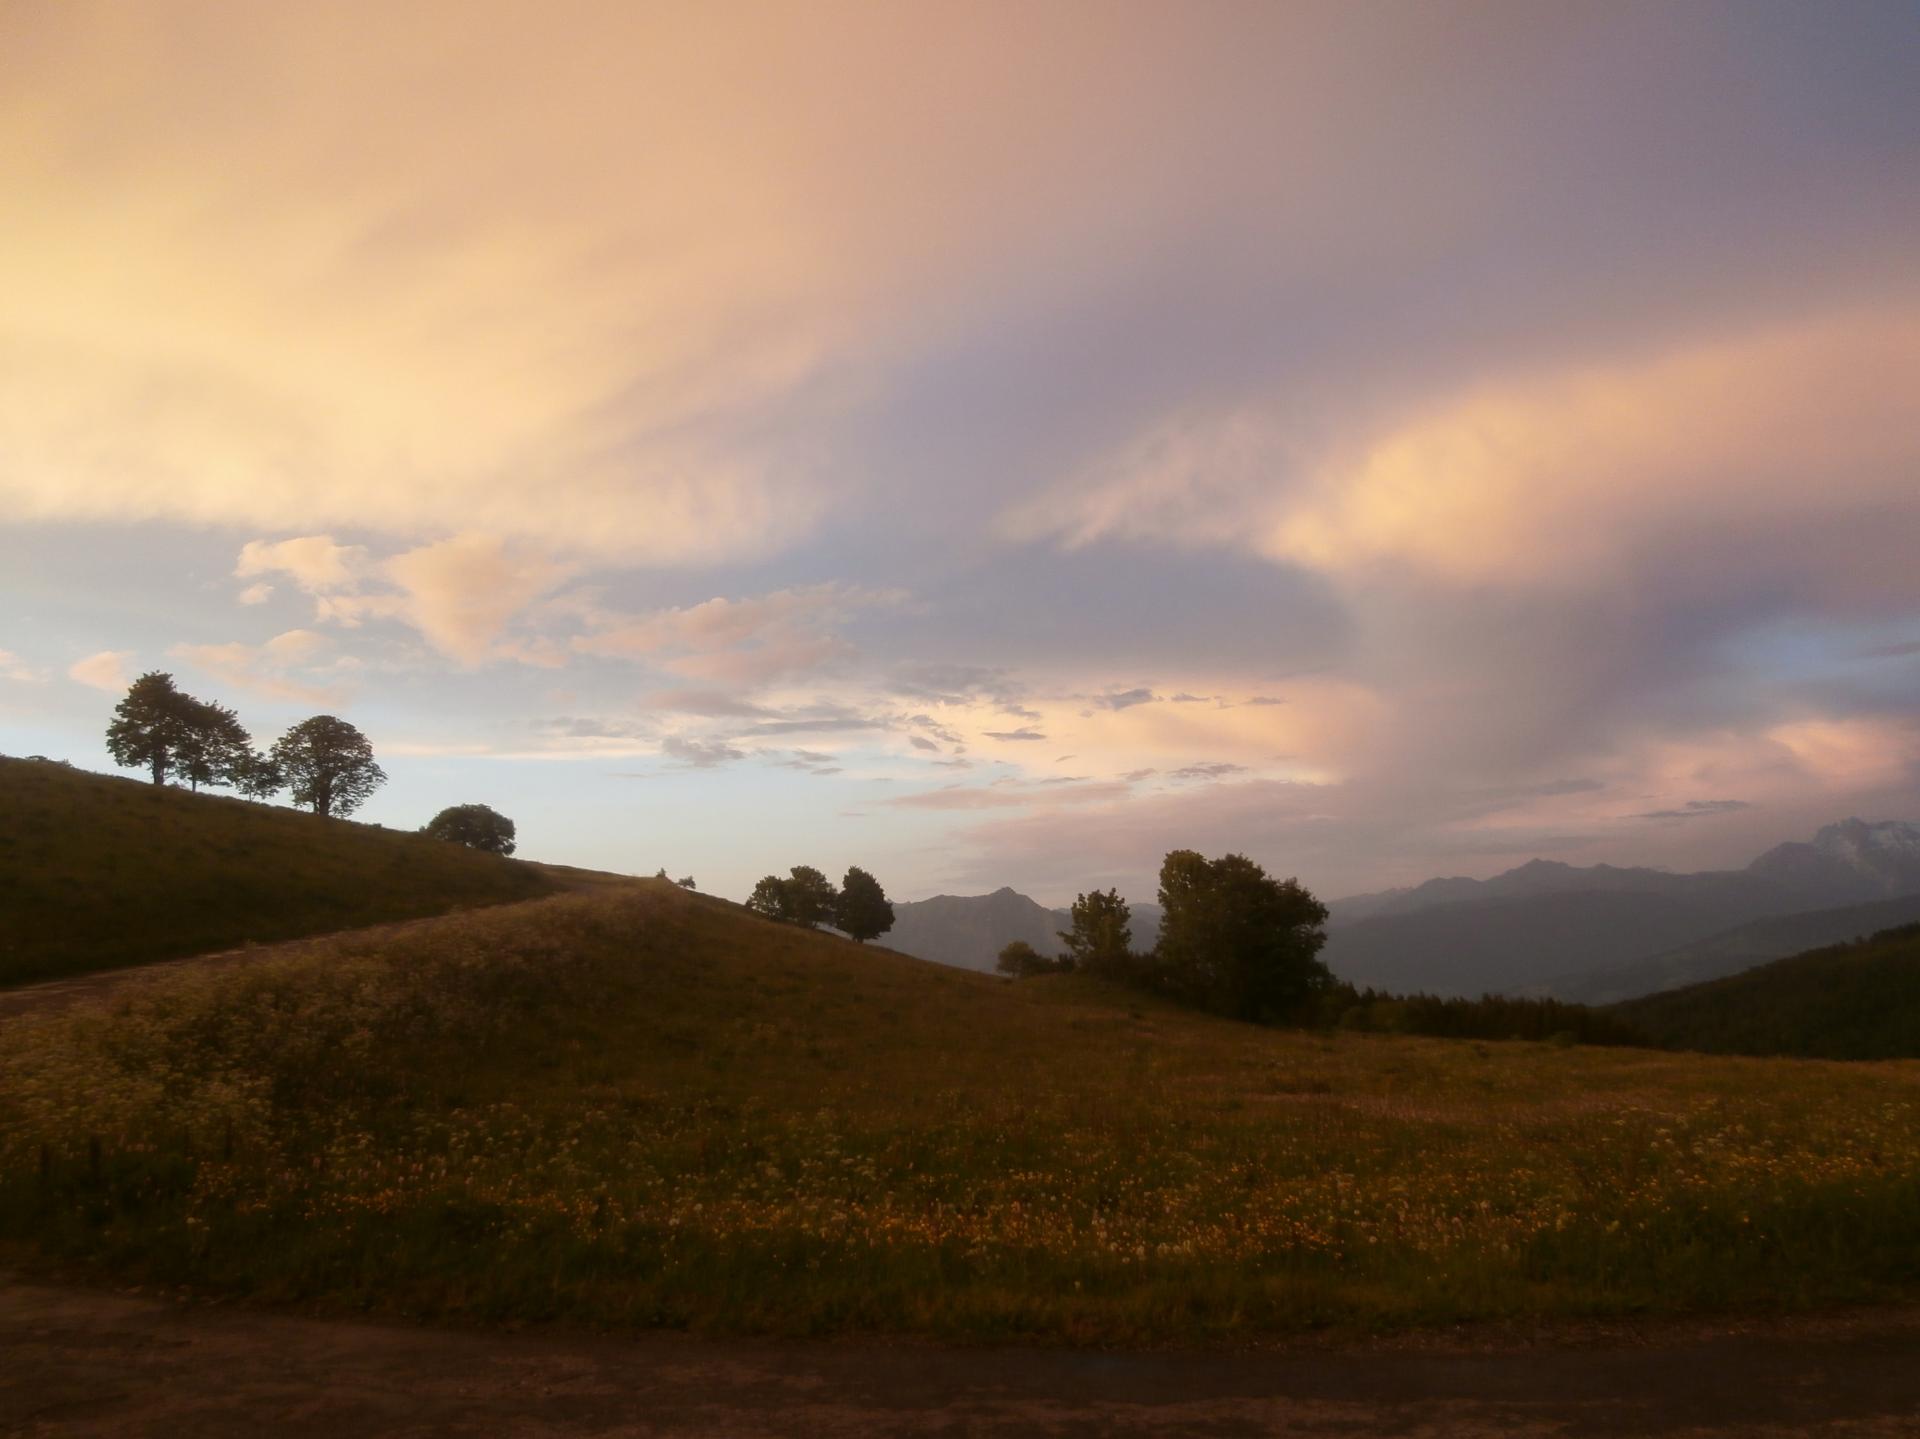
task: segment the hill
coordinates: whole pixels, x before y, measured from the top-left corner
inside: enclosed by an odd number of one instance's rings
[[[1024,941],[1046,956],[1062,952],[1058,932],[1072,928],[1070,910],[1049,908],[1007,886],[990,894],[977,896],[939,895],[926,900],[894,903],[895,923],[883,942],[900,952],[936,962],[988,973],[994,972],[1000,951],[1016,940]],[[1134,948],[1151,949],[1157,940],[1162,910],[1155,904],[1131,905]]]
[[[1920,1293],[1912,1210],[1920,1185],[1920,1065],[1815,1065],[1544,1044],[1276,1031],[1185,1013],[1074,975],[1010,983],[771,922],[658,881],[460,915],[225,972],[157,975],[103,1009],[5,1021],[0,1076],[0,1260],[348,1312],[738,1331],[915,1333],[1125,1343],[1450,1322],[1454,1319],[1809,1305]]]
[[[1920,1057],[1920,923],[1880,932],[1868,939],[1807,952],[1722,979],[1615,1005],[1611,1010],[1644,1035],[1664,1045],[1716,1053],[1801,1056],[1852,1060]]]
[[[537,867],[414,834],[79,770],[55,762],[0,758],[0,986],[125,965],[530,897],[557,887]]]
[[[1570,1000],[1590,1004],[1609,1004],[1717,979],[1819,947],[1837,944],[1920,920],[1920,894],[1898,898],[1776,916],[1756,920],[1627,966],[1555,981],[1555,990]]]

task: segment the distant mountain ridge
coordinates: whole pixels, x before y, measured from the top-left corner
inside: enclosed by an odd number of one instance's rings
[[[1584,868],[1538,859],[1484,881],[1454,878],[1334,902],[1325,958],[1340,977],[1379,988],[1463,996],[1489,992],[1551,995],[1558,998],[1625,997],[1637,981],[1660,987],[1709,975],[1695,973],[1685,959],[1662,970],[1656,958],[1735,929],[1782,917],[1920,893],[1920,826],[1904,821],[1866,822],[1855,818],[1822,828],[1811,841],[1777,845],[1741,870],[1684,873],[1600,865]],[[1781,936],[1821,932],[1815,923],[1781,929]],[[1773,950],[1755,963],[1791,950]]]
[[[938,895],[922,901],[894,902],[895,924],[880,942],[900,952],[941,963],[986,972],[994,971],[1000,951],[1011,942],[1023,940],[1045,955],[1061,952],[1058,932],[1072,927],[1070,910],[1048,908],[1007,886],[988,894],[973,896]],[[1161,911],[1156,904],[1131,905],[1134,947],[1150,949],[1157,940]]]

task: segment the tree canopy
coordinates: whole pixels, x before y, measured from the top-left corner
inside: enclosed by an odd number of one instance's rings
[[[1160,874],[1159,901],[1165,911],[1155,955],[1156,980],[1174,994],[1208,1010],[1242,1019],[1272,1021],[1296,1016],[1331,976],[1319,957],[1328,910],[1295,880],[1276,881],[1251,859],[1234,853],[1212,861],[1189,849],[1167,854]]]
[[[856,866],[847,870],[834,906],[833,921],[836,927],[860,943],[875,938],[891,929],[895,919],[893,908],[878,881],[868,872]]]
[[[444,808],[423,827],[423,832],[433,837],[490,853],[509,856],[515,852],[515,822],[484,804],[472,803]]]
[[[999,973],[1018,979],[1053,973],[1070,972],[1075,964],[1069,956],[1054,957],[1043,955],[1025,940],[1013,940],[999,952],[996,966]]]
[[[280,738],[270,752],[271,761],[285,779],[296,805],[310,806],[317,815],[344,817],[358,808],[387,777],[374,759],[371,744],[355,726],[332,715],[319,715],[299,723]]]
[[[1130,908],[1115,889],[1079,894],[1071,908],[1071,929],[1057,932],[1073,968],[1109,978],[1127,978],[1135,967],[1131,947]]]
[[[106,733],[106,745],[115,762],[125,767],[147,768],[155,785],[165,784],[168,773],[179,765],[182,748],[187,744],[195,707],[200,703],[177,689],[172,674],[149,671],[135,680],[117,706]]]

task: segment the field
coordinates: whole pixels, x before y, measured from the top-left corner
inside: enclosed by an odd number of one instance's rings
[[[296,937],[538,895],[556,886],[535,867],[404,832],[77,770],[53,763],[0,758],[0,986],[255,943]]]
[[[765,922],[660,882],[446,918],[375,947],[363,942],[219,975],[170,977],[100,1010],[8,1022],[0,1075],[0,1256],[15,1263],[349,1312],[736,1332],[874,1332],[1129,1343],[1253,1337],[1321,1326],[1369,1330],[1476,1317],[1602,1315],[1813,1306],[1920,1294],[1920,1065],[1758,1061],[1575,1046],[1268,1031],[1182,1013],[1072,977],[1008,983]]]

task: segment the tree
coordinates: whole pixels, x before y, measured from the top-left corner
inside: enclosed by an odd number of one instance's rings
[[[697,890],[697,886],[694,877],[690,876],[683,876],[674,882],[679,886],[690,891]]]
[[[830,880],[818,869],[805,865],[793,867],[785,886],[786,918],[804,926],[813,927],[834,917],[838,895]]]
[[[386,778],[365,736],[354,725],[329,715],[320,715],[295,725],[272,746],[270,760],[285,777],[296,805],[311,807],[321,817],[351,815]]]
[[[1071,972],[1073,960],[1067,956],[1053,957],[1042,955],[1025,940],[1014,940],[1004,947],[998,956],[997,969],[1001,973],[1017,979],[1023,979],[1051,973]]]
[[[1108,978],[1129,978],[1135,968],[1131,951],[1130,908],[1115,889],[1078,895],[1071,909],[1072,929],[1058,932],[1073,968]]]
[[[106,733],[107,748],[116,762],[125,767],[147,767],[155,785],[164,785],[169,770],[178,766],[181,750],[188,741],[194,707],[200,703],[176,689],[172,674],[150,671],[132,682],[126,695],[115,707],[115,716]]]
[[[196,792],[200,785],[239,786],[254,756],[251,739],[233,710],[216,702],[203,702],[181,694],[184,729],[176,757],[179,772]]]
[[[1192,850],[1169,852],[1161,869],[1159,900],[1165,912],[1155,956],[1159,980],[1180,997],[1215,1012],[1243,1019],[1270,1022],[1297,1015],[1332,978],[1317,956],[1325,941],[1326,907],[1293,879],[1278,882],[1247,857],[1233,853],[1211,862]]]
[[[271,798],[288,785],[286,779],[272,759],[260,752],[250,751],[244,758],[236,762],[233,777],[233,785],[243,797],[264,801]]]
[[[868,872],[858,867],[850,867],[846,873],[833,912],[835,926],[861,944],[890,930],[895,920],[894,910],[877,880]]]
[[[746,903],[749,909],[770,919],[782,921],[788,918],[788,904],[786,894],[788,882],[775,875],[766,875],[758,882]]]
[[[516,828],[513,821],[484,804],[464,804],[443,809],[424,827],[423,832],[433,837],[490,853],[506,856],[514,854]]]

